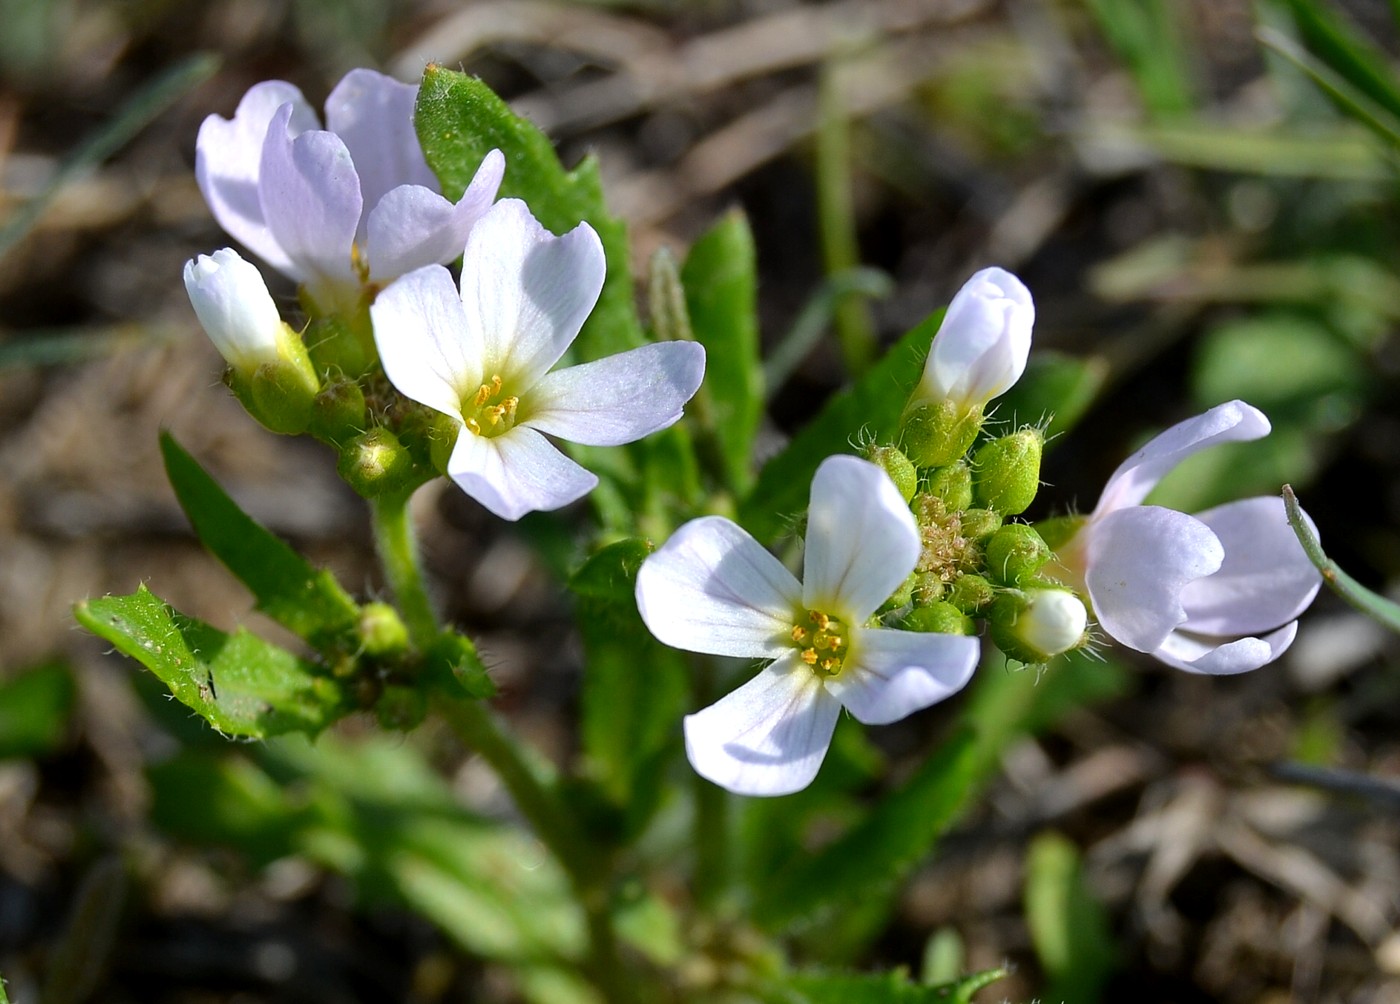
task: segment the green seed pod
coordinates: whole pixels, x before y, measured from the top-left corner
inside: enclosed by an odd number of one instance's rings
[[[971,508],[961,512],[959,528],[962,535],[971,540],[978,541],[984,540],[996,532],[1002,525],[1002,517],[997,513],[989,509]]]
[[[1022,663],[1035,664],[1043,663],[1082,644],[1086,637],[1087,611],[1083,603],[1075,594],[1063,589],[1035,589],[1026,591],[1010,590],[999,594],[988,615],[992,640],[1009,657]]]
[[[917,405],[905,415],[901,435],[901,444],[906,455],[919,468],[943,467],[962,459],[975,440],[982,426],[982,412],[979,407],[964,411],[950,399],[938,402]]]
[[[917,487],[918,477],[917,471],[905,454],[895,447],[870,445],[864,451],[867,459],[881,467],[890,478],[903,499],[908,502],[912,499]]]
[[[1038,428],[1026,427],[1013,434],[987,442],[977,450],[974,460],[974,498],[977,504],[1005,516],[1016,515],[1024,511],[1034,499],[1038,489],[1043,442],[1043,435]]]
[[[1021,586],[1051,559],[1052,552],[1033,527],[1026,524],[1009,524],[1003,526],[990,537],[985,548],[985,560],[988,571],[999,583],[1010,586]]]
[[[963,574],[952,583],[946,595],[946,601],[961,611],[969,615],[976,614],[992,604],[996,595],[995,587],[984,577],[973,574]]]
[[[901,627],[906,630],[928,633],[971,635],[976,634],[976,625],[974,621],[949,602],[937,602],[928,606],[918,607],[910,611],[902,621]]]
[[[928,478],[927,493],[942,499],[948,512],[964,510],[972,505],[972,478],[971,469],[965,461],[959,460],[951,464],[936,469]]]
[[[372,498],[392,492],[404,490],[412,483],[415,473],[414,465],[408,451],[391,431],[378,426],[352,439],[342,448],[337,466],[340,476],[365,498]]]

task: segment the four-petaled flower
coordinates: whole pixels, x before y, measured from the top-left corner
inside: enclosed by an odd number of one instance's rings
[[[1193,516],[1158,506],[1140,504],[1162,477],[1185,458],[1216,443],[1257,439],[1271,431],[1267,418],[1255,408],[1234,400],[1169,428],[1128,459],[1111,476],[1095,508],[1071,540],[1057,551],[1058,559],[1084,586],[1099,624],[1117,641],[1185,671],[1218,675],[1246,672],[1273,661],[1293,642],[1299,616],[1317,593],[1322,580],[1289,527],[1281,498],[1268,496],[1235,501]]]
[[[705,350],[693,341],[650,344],[592,362],[549,372],[577,336],[604,285],[605,256],[597,234],[585,222],[559,238],[546,231],[519,200],[502,200],[475,225],[465,247],[460,294],[446,268],[432,264],[405,275],[381,292],[371,308],[374,335],[385,373],[400,393],[455,419],[461,426],[446,473],[466,492],[502,518],[514,520],[530,511],[556,509],[583,496],[597,484],[597,478],[550,445],[543,432],[585,445],[608,446],[631,442],[676,422],[703,379]]]
[[[823,461],[812,482],[802,583],[737,524],[721,517],[703,517],[685,524],[640,567],[636,589],[638,607],[649,630],[665,644],[699,653],[773,660],[756,677],[709,707],[684,719],[687,755],[698,773],[734,793],[778,796],[809,785],[825,756],[841,707],[866,724],[888,724],[947,697],[966,685],[978,661],[979,641],[971,636],[911,632],[867,626],[869,617],[910,575],[920,554],[920,535],[909,509],[884,470],[856,457],[836,456]]]
[[[212,114],[201,125],[196,144],[196,178],[213,214],[223,229],[278,271],[304,286],[312,301],[324,312],[354,309],[367,284],[381,285],[421,265],[448,262],[460,252],[475,221],[491,206],[504,173],[504,159],[498,151],[489,152],[463,195],[455,204],[444,197],[419,145],[412,119],[417,88],[367,69],[349,72],[326,99],[327,131],[322,131],[314,111],[296,87],[281,80],[254,85],[241,100],[232,121]]]

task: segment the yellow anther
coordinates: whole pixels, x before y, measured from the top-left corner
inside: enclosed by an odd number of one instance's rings
[[[808,631],[800,625],[794,625],[791,632],[791,636],[793,641],[800,644],[806,641],[808,635]]]
[[[820,631],[825,631],[829,625],[830,619],[826,614],[820,611],[813,610],[809,613],[810,618]]]
[[[802,660],[810,666],[816,665],[818,657],[814,648],[807,648],[800,653]]]
[[[830,673],[837,668],[840,664],[839,660],[829,657],[821,660],[820,669],[826,673]]]
[[[481,428],[478,422],[473,418],[469,418],[464,421],[466,426],[473,434],[480,435],[481,433]]]

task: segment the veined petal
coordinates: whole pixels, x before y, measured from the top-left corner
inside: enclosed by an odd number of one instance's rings
[[[920,394],[933,400],[949,398],[969,406],[981,406],[1008,390],[1024,372],[1030,347],[1035,313],[1031,294],[1016,276],[1000,268],[988,268],[975,273],[954,297],[933,342],[921,381]]]
[[[606,446],[630,443],[676,422],[703,379],[706,353],[698,343],[677,341],[651,344],[584,364],[546,373],[531,391],[523,424],[580,444]]]
[[[518,426],[495,438],[475,435],[465,430],[459,435],[448,464],[448,474],[465,492],[501,518],[514,521],[531,511],[547,511],[560,508],[580,498],[597,485],[597,477],[568,458],[533,429]]]
[[[296,269],[292,276],[314,288],[324,285],[357,287],[358,281],[352,265],[352,251],[362,207],[359,183],[349,152],[340,138],[327,131],[311,130],[292,136],[288,125],[293,108],[285,104],[274,115],[263,144],[259,188],[262,210],[269,229]]]
[[[921,546],[919,533],[910,510],[886,473],[874,464],[855,457],[840,455],[824,459],[812,481],[804,569],[804,606],[862,622],[902,584],[916,565]]]
[[[792,652],[790,635],[795,609],[801,597],[801,587],[793,575],[743,529],[723,517],[713,516],[694,519],[676,530],[664,545],[644,561],[637,575],[636,596],[640,614],[654,636],[665,644],[690,651],[729,656],[774,658]]]
[[[446,268],[431,264],[405,275],[381,291],[370,308],[375,342],[386,375],[398,391],[411,399],[462,420],[461,396],[482,384],[481,345],[472,341],[454,281]]]
[[[827,751],[841,707],[794,653],[766,667],[753,679],[708,708],[683,719],[687,756],[697,773],[720,786],[739,794],[773,796],[802,790],[813,780]]]
[[[403,185],[386,192],[368,213],[366,252],[372,281],[386,282],[415,268],[430,264],[446,264],[461,254],[472,227],[490,207],[504,174],[504,156],[494,149],[484,159],[471,184],[455,205],[432,189],[418,185]]]
[[[1200,415],[1174,425],[1154,438],[1120,465],[1109,479],[1094,511],[1095,516],[1118,509],[1139,504],[1168,472],[1187,457],[1216,444],[1261,438],[1270,432],[1270,423],[1262,412],[1239,400],[1217,406]]]
[[[1322,583],[1321,575],[1303,550],[1289,524],[1282,500],[1276,496],[1262,496],[1223,505],[1196,515],[1215,533],[1224,548],[1224,560],[1218,572],[1187,585],[1181,598],[1188,617],[1182,628],[1202,634],[1236,636],[1268,631],[1295,619],[1311,603]]]
[[[853,637],[845,669],[837,676],[824,682],[828,691],[860,721],[866,724],[888,724],[948,697],[966,685],[979,662],[980,644],[976,637],[884,629],[865,629]]]
[[[1225,554],[1219,540],[1206,525],[1186,514],[1157,506],[1133,506],[1093,518],[1079,533],[1090,535],[1085,543],[1085,581],[1097,620],[1114,639],[1138,651],[1154,652],[1186,618],[1180,595],[1189,583],[1218,570]]]
[[[1294,621],[1262,637],[1226,638],[1193,635],[1182,631],[1174,632],[1161,647],[1152,653],[1155,658],[1175,668],[1194,673],[1209,675],[1232,675],[1256,669],[1277,659],[1291,644],[1296,634],[1298,622]]]
[[[413,122],[413,116],[418,86],[401,82],[372,70],[360,68],[348,71],[326,100],[327,129],[343,140],[354,162],[365,209],[373,211],[385,194],[400,185],[417,185],[439,193],[438,181],[426,163]],[[365,240],[366,232],[362,224],[356,240]],[[437,260],[417,261],[410,268]]]
[[[196,143],[195,179],[220,227],[277,271],[296,278],[293,264],[268,229],[258,191],[263,145],[271,119],[282,105],[292,105],[287,127],[294,133],[320,128],[318,118],[297,87],[285,81],[265,81],[250,88],[241,100],[231,121],[212,114],[201,124]]]
[[[539,224],[522,201],[507,198],[496,203],[473,227],[463,255],[462,296],[470,322],[479,332],[486,350],[487,369],[504,377],[517,395],[524,392],[550,369],[576,337],[602,289],[606,266],[601,241],[586,222],[557,238]]]

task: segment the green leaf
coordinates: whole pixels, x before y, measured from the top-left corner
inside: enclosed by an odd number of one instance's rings
[[[0,684],[0,758],[35,756],[51,751],[63,741],[75,702],[76,690],[70,668],[60,663],[51,663],[31,669]]]
[[[642,563],[655,549],[655,544],[648,539],[636,537],[615,542],[605,547],[587,559],[569,580],[569,588],[581,597],[624,606],[635,604],[635,582],[637,573]]]
[[[1148,109],[1156,117],[1176,116],[1189,111],[1192,107],[1191,86],[1188,73],[1187,47],[1182,44],[1175,6],[1168,0],[1088,0],[1087,5],[1096,18],[1105,37],[1128,68]]]
[[[994,403],[994,418],[1009,419],[1015,424],[1038,423],[1045,417],[1049,420],[1045,428],[1047,436],[1057,436],[1072,429],[1088,410],[1098,395],[1108,374],[1108,362],[1101,357],[1077,358],[1054,352],[1038,352],[1030,357],[1025,372],[1007,394]]]
[[[295,852],[294,832],[307,823],[305,808],[292,804],[282,786],[243,756],[185,751],[171,760],[149,766],[147,776],[152,791],[151,820],[160,830],[200,846],[235,847],[249,856],[255,864],[262,865]]]
[[[160,442],[166,470],[179,501],[201,542],[253,592],[259,609],[321,650],[354,630],[360,608],[327,570],[318,570],[278,538],[248,516],[168,433],[162,432]]]
[[[1006,969],[998,968],[976,973],[952,982],[933,986],[912,983],[902,971],[873,974],[799,973],[786,978],[764,996],[774,1004],[968,1004],[976,992],[1006,977],[1008,973]]]
[[[135,594],[86,601],[75,605],[75,616],[83,627],[113,644],[122,653],[136,659],[168,685],[173,695],[226,735],[259,738],[301,730],[314,735],[351,710],[339,684],[320,674],[316,667],[240,628],[232,636],[179,613],[142,586]]]
[[[922,858],[963,807],[976,780],[977,746],[971,733],[962,731],[947,742],[899,789],[885,796],[862,821],[815,855],[796,860],[759,891],[753,910],[754,922],[773,930],[797,922],[818,923],[822,914],[848,902],[867,899],[889,888]]]
[[[937,311],[906,335],[852,387],[833,396],[814,419],[805,426],[782,451],[762,468],[753,491],[739,506],[739,522],[761,541],[771,541],[789,527],[792,517],[806,508],[812,478],[818,465],[829,455],[857,453],[856,442],[861,440],[894,441],[903,407],[922,374],[923,362],[944,313]]]
[[[1043,833],[1032,842],[1026,866],[1025,913],[1037,955],[1049,982],[1044,994],[1045,999],[1090,1003],[1100,999],[1103,988],[1116,965],[1116,952],[1106,914],[1084,885],[1077,848],[1060,834]]]
[[[1291,487],[1285,484],[1282,491],[1289,522],[1309,558],[1322,575],[1324,582],[1353,608],[1370,617],[1388,629],[1400,633],[1400,606],[1364,587],[1327,557],[1316,534],[1303,517],[1302,510]]]
[[[1341,16],[1314,0],[1288,0],[1300,34],[1308,48],[1341,78],[1362,94],[1400,120],[1400,86],[1385,54],[1367,41]]]
[[[706,378],[701,393],[706,395],[708,415],[720,447],[729,486],[737,495],[746,492],[752,483],[753,443],[762,414],[764,393],[756,304],[756,270],[753,238],[744,214],[736,209],[727,214],[692,246],[681,272],[692,333],[706,349]]]
[[[428,163],[441,182],[444,194],[455,199],[463,192],[489,150],[501,149],[506,161],[506,172],[499,196],[522,198],[545,227],[559,235],[586,220],[597,231],[606,252],[607,272],[603,290],[573,349],[580,360],[590,360],[642,345],[645,339],[634,307],[625,224],[606,212],[596,159],[588,158],[572,171],[564,170],[548,137],[527,120],[516,115],[485,83],[471,76],[431,64],[425,70],[415,109],[415,125]]]
[[[1261,28],[1257,34],[1261,43],[1293,64],[1311,79],[1332,101],[1341,111],[1371,130],[1392,147],[1400,144],[1400,119],[1387,107],[1378,103],[1363,90],[1359,89],[1335,69],[1284,34],[1271,28]]]

